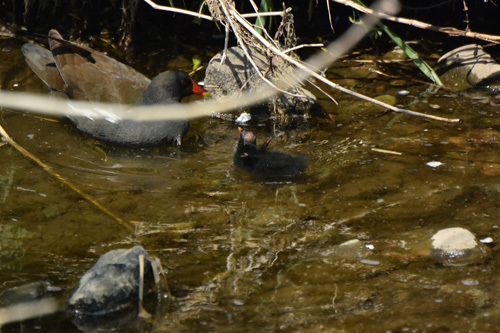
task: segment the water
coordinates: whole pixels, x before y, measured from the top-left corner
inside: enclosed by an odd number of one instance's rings
[[[424,242],[442,228],[459,226],[470,230],[479,238],[491,237],[496,244],[499,236],[500,158],[497,152],[500,141],[498,106],[470,97],[489,96],[489,92],[479,90],[465,94],[427,91],[429,86],[409,80],[420,74],[406,67],[400,74],[407,82],[396,84],[384,76],[366,79],[340,79],[331,72],[332,79],[372,96],[395,95],[398,104],[417,111],[464,119],[460,124],[450,124],[388,112],[325,87],[340,102],[338,106],[320,95],[325,113],[291,125],[277,124],[278,135],[269,148],[307,156],[310,162],[306,177],[290,183],[269,183],[246,174],[232,166],[232,156],[238,137],[237,125],[220,119],[196,119],[182,146],[147,149],[119,149],[95,144],[62,119],[52,119],[6,110],[0,112],[0,124],[22,146],[70,182],[132,227],[132,232],[4,142],[0,147],[0,280],[3,287],[44,279],[63,290],[51,294],[64,300],[86,270],[91,267],[100,255],[114,248],[130,248],[138,243],[168,266],[168,282],[175,299],[155,309],[152,322],[136,321],[129,332],[206,331],[246,332],[260,330],[378,332],[425,331],[493,331],[498,325],[498,257],[495,251],[490,259],[473,266],[446,267],[427,257]],[[21,41],[3,39],[0,55],[1,89],[47,93],[43,85],[28,69],[19,50]],[[68,318],[58,313],[49,317],[7,325],[5,332],[78,331]],[[272,134],[270,121],[250,126],[261,144]],[[354,246],[341,251],[340,243],[359,239]],[[402,155],[379,152],[372,148],[391,150]],[[399,90],[409,90],[408,95],[398,95]]]

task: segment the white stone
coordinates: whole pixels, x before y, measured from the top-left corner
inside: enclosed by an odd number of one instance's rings
[[[251,115],[249,113],[243,112],[236,120],[237,123],[245,123],[251,120]]]
[[[477,242],[475,236],[469,231],[463,228],[455,227],[441,230],[432,236],[432,245],[433,249],[440,250],[446,252],[461,250],[471,249],[477,246]]]
[[[438,161],[429,161],[431,162],[427,162],[426,165],[434,168],[439,166],[443,165],[443,163]]]

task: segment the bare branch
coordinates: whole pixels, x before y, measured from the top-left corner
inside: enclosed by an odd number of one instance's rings
[[[172,12],[183,14],[200,18],[210,21],[217,21],[212,17],[201,13],[174,7],[159,5],[151,0],[143,0],[153,8],[157,10],[167,11]],[[254,13],[242,14],[243,17],[251,18],[256,17],[280,16],[284,14],[280,11],[276,12]]]
[[[500,36],[471,32],[473,31],[466,31],[454,28],[455,27],[442,27],[436,26],[420,21],[412,19],[395,17],[382,12],[372,10],[372,9],[363,6],[351,0],[331,0],[336,2],[353,8],[363,13],[373,15],[379,18],[416,27],[421,29],[439,32],[448,34],[451,36],[460,36],[484,40],[495,43],[500,43]]]

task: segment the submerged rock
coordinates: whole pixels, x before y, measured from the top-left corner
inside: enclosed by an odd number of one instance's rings
[[[367,259],[371,252],[364,243],[357,239],[353,239],[337,245],[332,248],[322,253],[322,255],[328,256],[332,256],[335,258],[342,260],[346,259],[353,260],[362,260]]]
[[[488,257],[490,253],[490,249],[486,246],[480,243],[472,233],[464,228],[456,227],[440,230],[431,237],[432,244],[431,247],[431,257],[448,265],[464,265],[477,263],[482,261]]]
[[[500,77],[500,65],[487,53],[483,49],[479,44],[470,44],[455,49],[447,53],[440,58],[437,62],[443,66],[439,71],[441,73],[440,77],[445,86],[456,91],[462,91],[475,86],[485,81]]]
[[[5,306],[12,305],[24,302],[28,302],[41,299],[44,297],[48,296],[48,290],[50,287],[50,283],[43,281],[33,281],[35,282],[30,282],[5,289],[0,292],[0,306]]]
[[[271,89],[256,72],[252,65],[247,59],[242,49],[238,47],[232,47],[227,50],[227,56],[222,65],[220,66],[223,52],[220,52],[212,58],[208,65],[204,82],[206,91],[207,89],[212,97],[221,98],[239,97],[243,92],[260,88]],[[255,111],[259,110],[274,111],[274,100],[279,111],[286,114],[295,113],[306,113],[318,104],[315,96],[304,88],[298,87],[291,92],[300,96],[295,96],[284,94],[279,94],[276,98],[272,98],[261,104],[251,108]],[[275,81],[275,72],[283,69],[284,64],[274,64],[275,60],[273,60],[273,70],[269,65],[270,60],[255,50],[249,48],[249,52],[258,68],[265,74],[264,76],[272,82]],[[291,71],[292,67],[285,67],[283,71],[287,72]]]
[[[108,252],[99,258],[96,264],[89,270],[85,274],[81,279],[77,288],[73,293],[67,304],[67,309],[75,314],[92,315],[101,315],[125,309],[130,305],[138,302],[139,288],[139,256],[143,254],[145,258],[144,273],[144,288],[145,292],[150,291],[154,280],[153,271],[151,264],[151,260],[147,252],[140,246],[136,246],[130,249],[119,249]]]

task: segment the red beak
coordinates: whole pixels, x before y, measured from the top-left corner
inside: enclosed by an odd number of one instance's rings
[[[210,95],[210,93],[201,86],[194,81],[192,79],[193,89],[193,93],[196,94],[207,97],[211,96]]]

